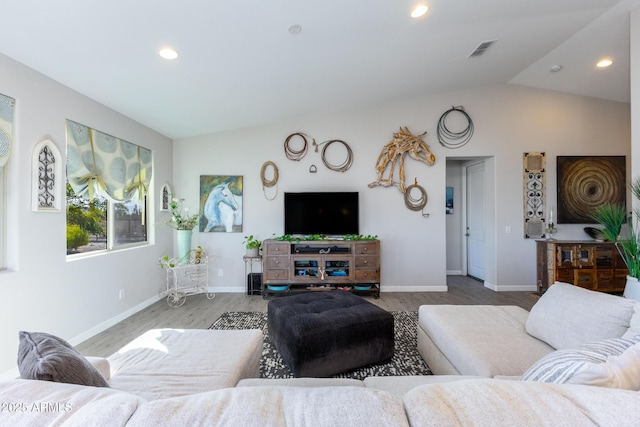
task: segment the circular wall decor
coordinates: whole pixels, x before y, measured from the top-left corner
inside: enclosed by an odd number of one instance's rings
[[[268,188],[272,187],[276,185],[279,177],[279,172],[277,167],[273,161],[267,161],[262,165],[260,174],[261,176],[261,181],[263,186]],[[266,178],[266,172],[268,167],[273,167],[273,178],[270,180]]]
[[[558,156],[558,223],[595,223],[592,214],[596,207],[606,203],[625,204],[626,192],[626,173],[624,156]]]
[[[426,191],[422,186],[418,185],[417,180],[415,180],[414,184],[409,185],[406,189],[404,195],[405,204],[408,209],[415,211],[423,210],[427,203],[428,197]],[[420,193],[420,197],[416,198],[412,195],[412,190],[416,190]],[[423,212],[423,216],[427,217],[430,215]]]
[[[265,192],[266,188],[270,188],[275,186],[279,178],[279,172],[277,167],[273,161],[267,161],[262,165],[260,175],[263,188],[263,193],[265,193],[265,197],[269,200],[273,200],[277,195],[277,188],[276,193],[272,198],[267,197]],[[266,174],[269,167],[273,168],[273,175],[272,179],[266,178]]]
[[[439,119],[437,129],[437,134],[440,144],[445,147],[454,149],[464,146],[471,138],[473,136],[474,128],[473,122],[469,115],[465,112],[462,106],[457,107],[453,107],[445,112]],[[457,120],[462,120],[462,123],[466,122],[466,127],[463,123],[464,128],[459,131],[452,130],[448,127],[446,122],[448,117],[450,120],[457,116]]]
[[[331,140],[321,143],[326,145],[323,147],[321,156],[324,164],[327,168],[334,171],[343,172],[347,171],[351,167],[353,160],[353,153],[351,149],[347,143],[341,140]],[[326,157],[327,150],[331,144],[336,143],[342,144],[346,150],[346,158],[344,162],[338,165],[331,164]]]
[[[308,142],[307,138],[311,138],[309,136],[301,132],[297,132],[293,133],[287,137],[284,143],[284,149],[286,157],[290,160],[297,161],[301,160],[306,154],[308,147]],[[299,150],[291,147],[291,142],[298,139],[302,139],[302,146]],[[315,144],[315,141],[312,137],[312,140]]]

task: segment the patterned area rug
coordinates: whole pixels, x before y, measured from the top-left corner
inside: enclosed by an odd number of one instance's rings
[[[394,355],[391,360],[385,363],[369,365],[356,370],[333,376],[337,378],[348,378],[363,379],[370,376],[395,376],[418,375],[430,375],[431,372],[417,351],[417,312],[391,312],[394,317],[395,343]],[[260,363],[261,378],[293,378],[293,374],[285,364],[280,355],[271,342],[268,333],[266,312],[225,312],[208,328],[222,330],[245,329],[262,329],[264,337],[263,351]]]

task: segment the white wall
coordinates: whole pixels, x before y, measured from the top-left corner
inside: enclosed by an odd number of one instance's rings
[[[488,224],[487,259],[487,286],[498,290],[535,289],[535,242],[523,239],[523,152],[542,151],[547,153],[548,203],[555,205],[555,159],[557,155],[630,155],[630,116],[628,104],[509,85],[498,85],[409,100],[349,113],[318,115],[267,126],[177,140],[174,146],[175,189],[197,207],[200,175],[244,175],[244,233],[200,233],[195,239],[215,255],[213,270],[223,269],[223,276],[210,279],[217,290],[242,291],[244,287],[241,240],[244,234],[253,234],[262,239],[283,232],[283,209],[282,194],[287,191],[340,190],[359,191],[361,196],[361,234],[378,234],[381,240],[382,254],[382,291],[438,291],[446,289],[446,217],[444,207],[446,180],[446,157],[488,156],[489,169],[487,180],[496,198],[489,203],[488,213],[494,220]],[[416,179],[428,192],[427,219],[405,207],[403,197],[396,188],[368,188],[367,184],[374,180],[377,155],[399,126],[407,126],[415,135],[429,130],[426,140],[438,159],[433,167],[408,159],[406,165],[407,183]],[[305,132],[320,141],[336,138],[346,140],[354,151],[353,167],[345,173],[334,172],[324,168],[320,156],[311,149],[301,162],[287,160],[283,151],[283,142],[288,135],[298,131]],[[463,105],[474,121],[476,133],[468,144],[456,150],[446,149],[438,143],[435,132],[438,119],[452,105]],[[261,166],[267,160],[275,161],[280,171],[279,194],[274,201],[267,201],[262,192],[259,174]],[[557,238],[586,238],[581,225],[561,225]],[[318,173],[311,175],[308,171],[310,164],[318,165]],[[512,227],[511,235],[503,232],[508,224]]]
[[[634,179],[640,176],[640,6],[632,11],[630,19],[630,64],[631,108],[631,117],[632,123],[631,127],[632,139],[632,176]]]
[[[0,272],[0,311],[2,318],[0,329],[0,373],[15,368],[19,330],[44,331],[58,335],[75,345],[100,330],[157,299],[159,285],[164,283],[162,272],[157,266],[157,259],[172,248],[172,234],[169,229],[157,232],[155,245],[70,261],[66,260],[66,217],[64,211],[53,213],[35,213],[31,211],[31,169],[33,148],[43,139],[51,139],[65,154],[65,119],[71,119],[153,150],[155,188],[159,189],[161,183],[172,180],[171,140],[83,96],[0,54],[0,92],[16,99],[13,151],[7,166],[8,225],[8,270]],[[150,224],[155,220],[155,209],[150,209]],[[118,295],[120,289],[125,289],[125,298],[120,301]],[[152,237],[155,231],[152,225],[150,229]]]

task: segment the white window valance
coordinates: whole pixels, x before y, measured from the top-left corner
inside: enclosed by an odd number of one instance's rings
[[[67,179],[76,194],[92,198],[97,194],[105,195],[116,201],[132,200],[136,196],[140,198],[146,194],[150,184],[152,173],[152,151],[137,145],[96,130],[67,119]]]

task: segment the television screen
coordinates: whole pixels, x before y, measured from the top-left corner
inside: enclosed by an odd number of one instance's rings
[[[319,234],[327,236],[342,236],[348,234],[359,234],[359,201],[357,192],[306,192],[302,193],[284,193],[284,233],[291,235],[304,235]]]

